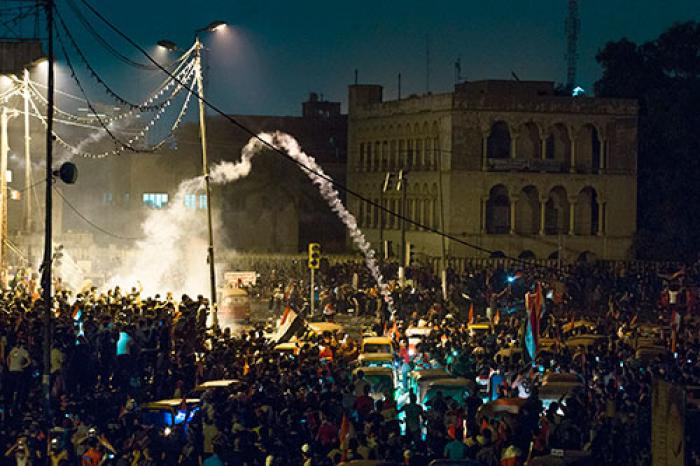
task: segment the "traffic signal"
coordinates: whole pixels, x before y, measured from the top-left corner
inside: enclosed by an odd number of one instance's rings
[[[313,270],[317,270],[320,268],[321,260],[321,247],[319,243],[309,243],[308,248],[308,268]]]

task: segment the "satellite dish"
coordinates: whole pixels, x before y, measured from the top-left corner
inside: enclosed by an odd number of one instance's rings
[[[64,183],[69,184],[74,184],[78,177],[78,168],[74,163],[70,162],[65,162],[60,166],[59,170],[54,171],[54,175],[59,177]]]

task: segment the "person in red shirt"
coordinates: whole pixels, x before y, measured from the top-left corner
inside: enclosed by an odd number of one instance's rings
[[[370,388],[369,384],[363,387],[363,395],[359,396],[355,401],[353,407],[358,414],[358,416],[361,420],[365,420],[369,415],[374,407],[374,403],[373,399],[369,396]]]
[[[325,415],[321,414],[321,424],[317,433],[316,439],[323,447],[327,449],[331,447],[338,438],[338,427],[328,420]]]

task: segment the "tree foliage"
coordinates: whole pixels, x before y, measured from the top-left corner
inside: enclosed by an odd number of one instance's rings
[[[638,225],[637,254],[642,259],[679,259],[695,257],[700,251],[700,146],[700,22],[676,23],[656,39],[639,45],[626,39],[607,43],[596,58],[603,70],[602,78],[595,84],[596,95],[603,97],[635,98],[640,102],[638,176]]]

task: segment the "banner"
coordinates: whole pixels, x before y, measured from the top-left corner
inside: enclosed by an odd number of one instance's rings
[[[224,279],[226,283],[233,287],[239,287],[239,283],[242,286],[255,286],[257,279],[257,273],[253,271],[237,271],[233,272],[224,272]]]

